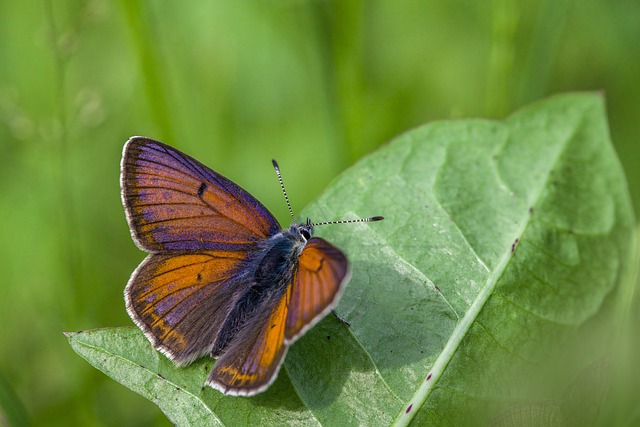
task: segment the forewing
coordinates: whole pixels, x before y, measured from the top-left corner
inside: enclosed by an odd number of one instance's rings
[[[348,262],[345,255],[338,249],[323,239],[314,237],[309,240],[298,258],[299,265],[294,277],[286,324],[286,340],[291,342],[324,317],[338,301],[343,285],[348,274]]]
[[[191,157],[163,143],[142,137],[133,137],[124,146],[121,167],[121,187],[123,203],[133,238],[140,248],[149,252],[209,250],[246,250],[258,241],[278,232],[280,227],[277,221],[261,203],[240,187]]]
[[[288,347],[285,342],[285,327],[287,312],[287,307],[291,292],[290,285],[287,290],[270,311],[262,311],[268,315],[261,317],[260,312],[238,335],[230,346],[216,362],[207,379],[207,384],[225,394],[250,396],[264,391],[275,379],[282,363]]]
[[[246,267],[245,252],[209,251],[197,253],[152,254],[147,257],[134,272],[125,290],[125,297],[128,313],[157,349],[179,365],[187,364],[201,356],[210,352],[215,338],[227,314],[246,285],[238,272]]]

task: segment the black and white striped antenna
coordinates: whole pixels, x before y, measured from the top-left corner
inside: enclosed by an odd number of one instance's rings
[[[373,217],[356,219],[352,220],[346,220],[328,221],[316,223],[312,223],[312,226],[328,225],[335,224],[362,223],[360,222],[371,222],[383,220],[385,218],[382,216],[375,216]]]
[[[276,173],[287,204],[289,211],[294,223],[295,223],[295,217],[292,210],[288,196],[286,192],[285,188],[279,167],[276,161],[277,160],[272,159],[272,163]]]
[[[360,223],[365,222],[371,222],[383,220],[385,218],[382,216],[376,216],[372,217],[350,220],[346,220],[328,221],[316,223],[309,224],[314,227],[316,226],[336,224]],[[276,161],[272,160],[273,165],[283,192],[289,211],[295,224],[295,217],[293,213],[291,205],[287,194],[285,188],[279,167]]]

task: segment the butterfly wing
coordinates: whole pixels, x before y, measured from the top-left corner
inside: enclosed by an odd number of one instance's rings
[[[278,232],[280,227],[277,221],[263,205],[246,191],[191,157],[163,143],[142,137],[133,137],[125,144],[121,166],[121,187],[123,203],[133,238],[139,248],[150,252],[209,250],[246,250],[259,241]]]
[[[285,334],[287,342],[292,342],[325,316],[337,302],[341,293],[342,287],[348,275],[348,263],[345,255],[337,248],[321,238],[313,237],[307,243],[298,258],[298,268],[293,280],[291,296],[288,309]]]
[[[288,347],[285,341],[285,333],[287,313],[287,308],[291,293],[290,285],[284,294],[278,299],[267,303],[274,307],[270,310],[262,310],[257,312],[255,317],[238,335],[217,361],[207,379],[207,384],[225,394],[250,396],[264,391],[275,379],[284,359]]]
[[[131,317],[142,330],[155,347],[176,363],[182,365],[190,363],[197,358],[210,352],[215,338],[226,316],[245,286],[242,275],[237,273],[246,268],[245,253],[240,251],[208,251],[199,253],[157,254],[150,254],[134,272],[125,290],[125,298],[128,311]]]

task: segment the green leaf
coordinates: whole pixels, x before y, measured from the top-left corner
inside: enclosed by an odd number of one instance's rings
[[[315,221],[385,215],[384,222],[320,227],[315,231],[346,251],[354,272],[337,310],[352,323],[349,329],[330,315],[292,346],[278,379],[267,392],[252,398],[228,397],[202,386],[213,361],[205,358],[186,368],[176,368],[154,349],[136,328],[105,329],[67,334],[75,351],[108,375],[156,403],[178,425],[222,424],[381,425],[391,424],[442,425],[486,424],[509,412],[517,407],[540,408],[540,416],[552,416],[551,407],[539,404],[544,401],[571,402],[571,407],[581,408],[581,399],[600,402],[603,392],[590,396],[585,381],[571,387],[579,373],[610,353],[633,282],[633,214],[621,168],[610,143],[603,101],[597,94],[562,95],[524,109],[503,121],[461,120],[433,123],[406,133],[342,174],[306,212]],[[564,390],[572,390],[568,401]]]

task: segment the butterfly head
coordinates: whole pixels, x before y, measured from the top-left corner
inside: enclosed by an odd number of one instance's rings
[[[313,224],[309,218],[307,218],[306,224],[300,224],[296,225],[297,228],[299,233],[304,240],[307,241],[312,237],[313,233]]]
[[[294,222],[287,230],[283,230],[280,235],[287,237],[289,240],[293,242],[295,248],[294,253],[299,254],[312,236],[313,236],[313,224],[308,218],[306,223],[299,224]]]

